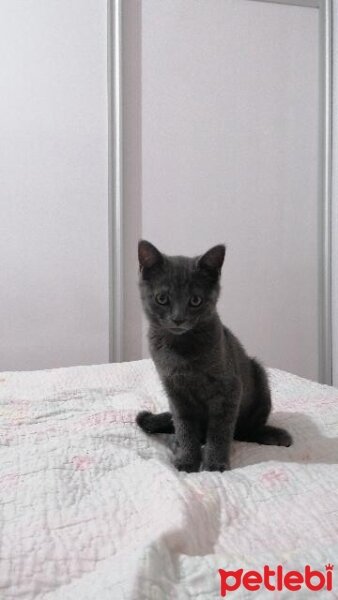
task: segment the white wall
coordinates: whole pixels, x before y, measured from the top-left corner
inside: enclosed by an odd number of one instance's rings
[[[223,294],[219,305],[222,318],[239,336],[250,352],[260,357],[269,365],[282,368],[314,379],[318,378],[318,195],[318,11],[306,8],[240,0],[172,0],[168,2],[144,0],[142,4],[142,234],[168,253],[196,254],[219,242],[227,242],[228,250],[223,277]]]
[[[0,303],[0,369],[30,369],[108,361],[108,310],[107,133],[107,25],[105,0],[0,0],[0,268],[1,280]]]

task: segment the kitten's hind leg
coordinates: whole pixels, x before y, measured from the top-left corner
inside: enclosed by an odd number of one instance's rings
[[[171,412],[165,412],[157,414],[154,414],[148,411],[141,411],[136,418],[136,422],[139,426],[145,433],[152,434],[160,433],[171,434],[175,432],[174,424],[172,418]]]
[[[271,396],[267,377],[264,368],[255,359],[251,359],[255,391],[254,403],[250,413],[237,423],[234,439],[244,441],[267,445],[285,446],[286,447],[291,446],[292,442],[292,437],[286,430],[266,424],[271,410]]]

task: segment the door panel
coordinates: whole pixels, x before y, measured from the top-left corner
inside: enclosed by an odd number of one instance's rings
[[[194,255],[219,242],[227,243],[227,254],[222,279],[223,289],[219,307],[222,319],[240,338],[250,353],[259,357],[268,365],[288,370],[313,379],[318,379],[318,335],[319,308],[318,249],[318,99],[319,95],[318,50],[318,11],[303,7],[254,2],[250,0],[172,1],[144,0],[142,4],[142,75],[141,98],[142,148],[141,159],[142,235],[168,253]]]

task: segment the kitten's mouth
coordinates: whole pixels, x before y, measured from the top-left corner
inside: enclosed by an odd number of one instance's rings
[[[181,335],[189,331],[189,329],[180,327],[171,327],[169,328],[168,328],[170,332],[174,334],[175,335]]]

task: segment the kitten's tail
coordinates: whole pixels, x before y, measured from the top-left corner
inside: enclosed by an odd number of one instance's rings
[[[175,431],[171,413],[169,412],[165,412],[157,414],[154,414],[148,411],[143,411],[138,414],[136,418],[136,422],[140,427],[143,431],[149,434],[162,433],[173,434]]]

